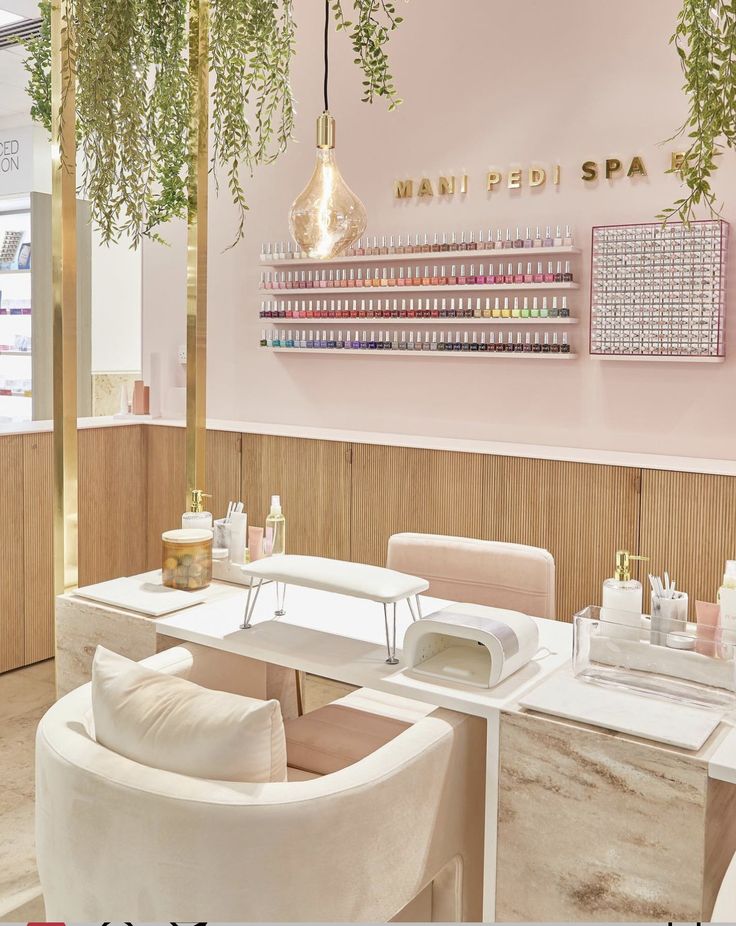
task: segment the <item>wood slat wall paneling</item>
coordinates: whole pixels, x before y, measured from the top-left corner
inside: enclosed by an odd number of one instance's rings
[[[142,572],[146,567],[145,547],[147,512],[145,435],[142,426],[131,425],[123,427],[85,429],[79,431],[79,582],[81,586]]]
[[[0,566],[0,672],[15,668],[24,664],[24,542],[23,444],[21,435],[13,435],[0,439],[0,476],[3,488],[3,501]]]
[[[695,600],[714,602],[721,582],[725,560],[736,558],[736,477],[651,470],[645,470],[642,475],[641,528],[641,553],[649,556],[648,570],[659,575],[666,569],[679,588],[689,594],[690,618],[695,620]],[[649,606],[648,583],[645,583],[645,611]]]
[[[388,540],[391,534],[402,531],[415,531],[474,537],[484,537],[483,507],[486,503],[484,487],[484,459],[482,455],[408,448],[354,444],[353,449],[353,485],[351,515],[351,560],[381,565],[385,564]]]
[[[24,607],[24,665],[52,657],[54,653],[53,541],[53,482],[52,433],[23,434],[23,468],[24,486],[23,493]]]
[[[161,566],[161,535],[163,531],[180,527],[186,498],[185,451],[185,432],[183,428],[158,426],[146,428],[148,520],[147,568],[153,569]],[[240,498],[242,438],[240,434],[231,432],[207,431],[206,476],[207,484],[204,488],[212,497],[206,500],[206,510],[212,511],[214,517],[221,517],[225,512],[228,500]]]
[[[348,443],[260,435],[244,434],[242,458],[242,493],[250,526],[263,526],[268,512],[271,494],[280,494],[287,523],[286,534],[287,552],[350,560],[350,523],[351,449]]]
[[[620,548],[637,549],[640,475],[639,469],[508,457],[483,457],[485,471],[482,534],[488,538],[528,544],[548,549],[555,558],[557,591],[556,617],[569,622],[575,612],[588,604],[600,603],[602,581],[613,574],[615,551]]]

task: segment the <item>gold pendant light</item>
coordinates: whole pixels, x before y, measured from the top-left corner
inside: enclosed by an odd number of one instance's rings
[[[315,168],[308,184],[292,204],[289,220],[291,234],[301,250],[310,258],[325,259],[338,257],[365,231],[367,217],[364,205],[343,179],[335,160],[335,120],[329,112],[327,95],[328,59],[329,0],[325,2],[324,61],[324,91],[325,109],[317,121],[317,151]]]

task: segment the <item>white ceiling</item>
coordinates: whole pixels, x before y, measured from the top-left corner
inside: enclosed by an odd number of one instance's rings
[[[27,124],[31,121],[29,111],[30,102],[25,90],[27,75],[23,66],[25,52],[22,47],[15,46],[10,48],[0,50],[0,119],[5,126]],[[38,14],[37,4],[31,0],[0,0],[0,9],[27,18],[35,18]]]

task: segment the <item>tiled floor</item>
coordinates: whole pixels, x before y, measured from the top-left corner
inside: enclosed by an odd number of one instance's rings
[[[40,718],[55,699],[54,664],[52,660],[0,676],[0,921],[26,921],[44,918],[35,860],[34,835],[34,749],[35,729]]]
[[[34,747],[35,729],[40,718],[55,699],[54,670],[53,660],[0,675],[0,922],[44,921],[45,917],[35,861],[34,836]],[[308,676],[305,688],[305,711],[313,710],[353,690],[346,685]]]

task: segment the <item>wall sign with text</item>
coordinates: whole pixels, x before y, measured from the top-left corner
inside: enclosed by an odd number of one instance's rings
[[[511,167],[504,171],[495,168],[488,170],[483,181],[483,187],[486,192],[493,193],[503,189],[539,188],[548,185],[559,188],[563,181],[563,173],[560,163],[547,166]],[[428,199],[436,197],[445,198],[469,193],[471,185],[468,175],[464,173],[460,175],[442,175],[435,178],[428,177],[400,179],[394,180],[394,198],[399,199],[423,198]],[[601,179],[612,181],[648,176],[648,169],[642,156],[636,155],[628,158],[612,157],[600,161],[588,160],[581,163],[576,179],[588,183]],[[682,166],[686,152],[677,151],[671,153],[668,164],[662,170],[666,172],[678,172]]]

